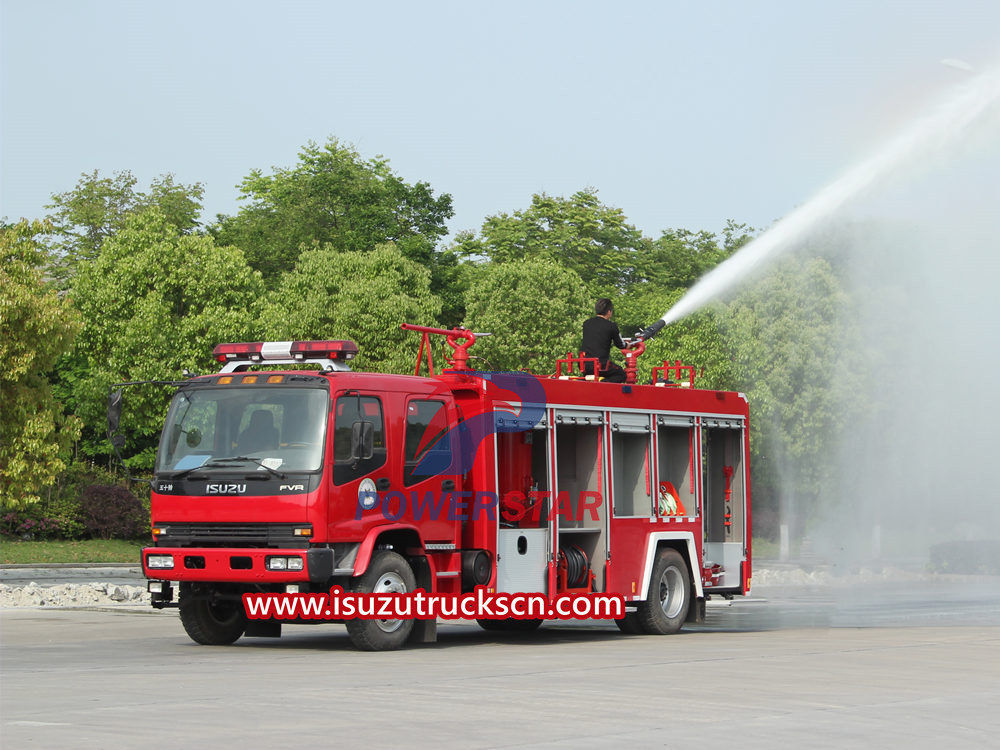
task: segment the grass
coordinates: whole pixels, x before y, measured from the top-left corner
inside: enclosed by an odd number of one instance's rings
[[[753,538],[752,543],[752,551],[754,559],[778,559],[780,552],[780,547],[779,543],[762,538]]]
[[[139,563],[140,549],[152,543],[147,541],[103,540],[59,541],[33,541],[11,540],[5,538],[0,545],[0,563],[5,564],[99,563]]]

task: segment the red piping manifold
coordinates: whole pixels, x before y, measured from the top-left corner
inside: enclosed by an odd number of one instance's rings
[[[431,357],[431,347],[428,339],[429,334],[445,335],[447,342],[454,350],[451,358],[447,360],[451,369],[462,371],[469,369],[467,364],[469,357],[468,349],[475,343],[476,338],[473,332],[463,328],[443,329],[403,323],[400,329],[421,332],[423,335],[419,352],[415,374],[418,374],[426,342],[428,362],[430,374],[434,375]],[[459,339],[465,339],[464,343],[459,343]]]

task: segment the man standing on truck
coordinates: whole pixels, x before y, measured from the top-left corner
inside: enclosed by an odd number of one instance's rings
[[[609,298],[599,298],[595,304],[595,316],[590,318],[583,323],[583,332],[582,351],[584,356],[598,359],[600,364],[599,377],[603,378],[604,382],[617,383],[625,383],[626,375],[624,369],[610,361],[610,351],[612,343],[619,349],[626,348],[617,324],[611,321],[614,306]],[[587,375],[592,374],[592,367],[588,364]]]

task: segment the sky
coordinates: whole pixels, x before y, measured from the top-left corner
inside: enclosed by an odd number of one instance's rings
[[[535,193],[566,196],[589,186],[651,238],[670,228],[719,231],[730,218],[763,229],[803,203],[967,72],[941,60],[960,60],[977,69],[992,62],[1000,48],[1000,3],[989,0],[792,2],[537,2],[281,2],[178,0],[168,3],[79,0],[1,0],[0,218],[41,217],[52,194],[72,189],[83,172],[130,170],[144,186],[163,172],[205,187],[203,222],[239,210],[237,184],[253,169],[293,166],[303,144],[332,137],[355,146],[365,158],[383,154],[400,177],[453,195],[455,213],[449,231],[477,230],[489,215],[526,208]]]

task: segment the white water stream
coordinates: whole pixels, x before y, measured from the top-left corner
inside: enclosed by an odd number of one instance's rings
[[[937,545],[954,544],[960,554],[974,550],[977,543],[1000,540],[1000,496],[995,477],[997,433],[1000,405],[994,393],[1000,361],[1000,66],[978,75],[961,68],[962,82],[863,160],[697,282],[661,319],[668,325],[756,281],[762,268],[785,253],[822,250],[835,256],[849,308],[831,330],[840,358],[827,378],[814,373],[812,381],[834,398],[816,402],[840,418],[827,427],[837,434],[819,435],[804,426],[801,440],[828,440],[822,468],[795,464],[778,470],[783,485],[772,502],[793,557],[799,546],[842,570],[880,559],[928,561]],[[796,498],[793,476],[824,475],[830,480],[816,484],[813,499]]]
[[[699,280],[661,319],[667,325],[694,312],[750,278],[751,272],[785,252],[852,200],[862,195],[881,180],[908,165],[958,141],[968,130],[985,116],[993,114],[1000,99],[1000,66],[971,78],[922,116],[913,121],[872,156],[850,169],[808,201]]]

